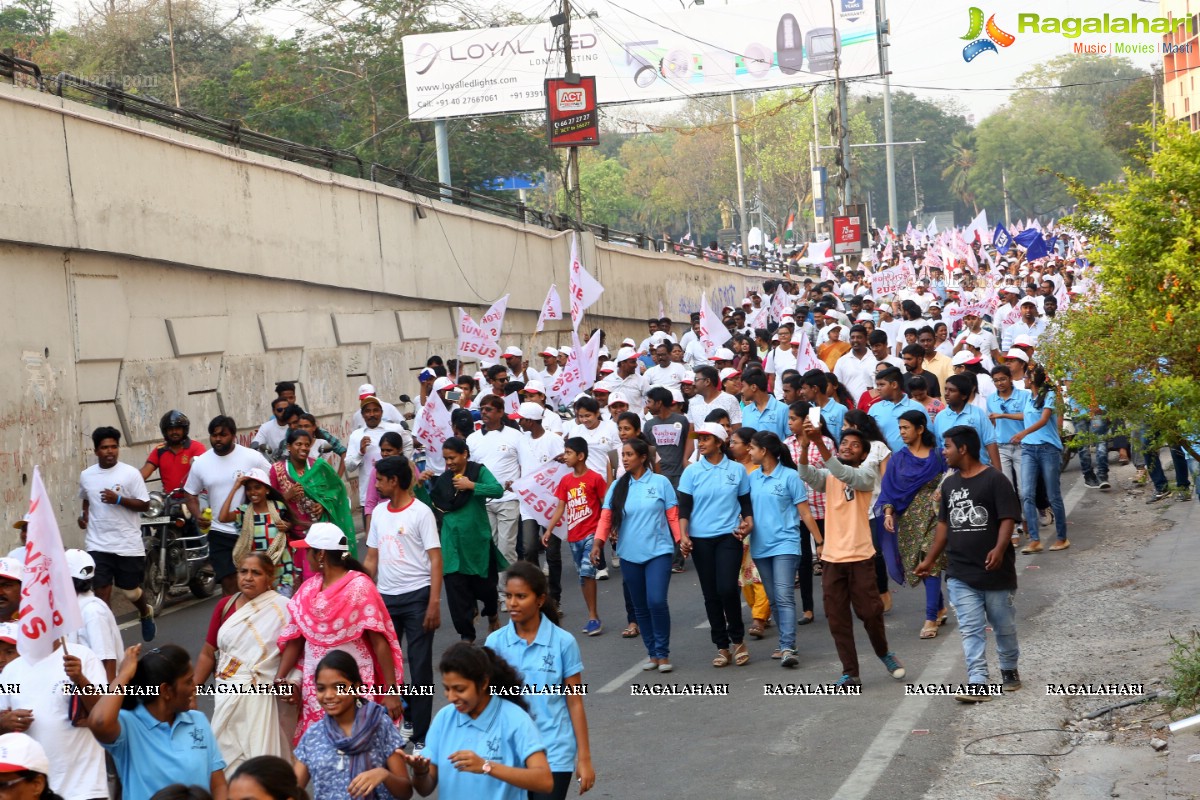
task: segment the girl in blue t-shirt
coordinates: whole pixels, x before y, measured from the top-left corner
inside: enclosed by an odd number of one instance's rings
[[[547,694],[547,687],[582,686],[583,665],[578,644],[573,636],[561,627],[557,607],[549,599],[548,579],[536,565],[521,560],[510,567],[506,575],[505,594],[512,622],[489,635],[485,644],[520,672],[525,685],[544,692],[527,697],[532,716],[546,747],[547,758],[554,777],[554,790],[549,793],[530,792],[528,800],[565,800],[573,778],[577,773],[582,795],[595,785],[595,772],[592,765],[587,721],[582,694]]]
[[[359,667],[353,656],[343,650],[331,650],[319,662],[315,671],[315,684],[318,701],[326,713],[325,717],[308,727],[295,750],[297,779],[301,789],[311,785],[313,800],[341,800],[347,796],[377,800],[406,800],[411,797],[412,787],[400,749],[406,744],[383,705],[362,697],[363,684]]]
[[[634,437],[623,444],[621,456],[626,473],[610,486],[602,507],[602,512],[591,555],[592,563],[598,563],[604,543],[611,536],[617,537],[617,551],[621,561],[623,578],[628,587],[648,659],[643,669],[666,673],[673,670],[669,657],[670,615],[667,600],[674,540],[685,550],[690,550],[690,541],[679,529],[675,489],[665,477],[651,471],[649,444]]]
[[[401,754],[413,770],[413,785],[421,796],[427,796],[437,789],[440,797],[479,800],[526,800],[530,793],[551,793],[554,788],[554,779],[540,734],[528,712],[528,705],[521,694],[523,682],[512,666],[490,649],[459,641],[446,650],[439,665],[449,705],[441,709],[432,721],[421,756]]]

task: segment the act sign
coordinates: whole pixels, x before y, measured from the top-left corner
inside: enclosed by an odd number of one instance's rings
[[[558,78],[545,79],[545,92],[547,104],[547,126],[550,147],[593,146],[598,144],[598,117],[596,107],[596,78],[590,76],[581,78],[577,84]]]
[[[861,216],[834,216],[833,221],[833,255],[842,255],[857,254],[862,252],[861,233]]]

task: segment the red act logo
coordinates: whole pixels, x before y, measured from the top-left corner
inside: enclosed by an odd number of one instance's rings
[[[577,88],[559,88],[556,95],[557,107],[560,111],[578,111],[586,108],[586,91],[581,87]]]

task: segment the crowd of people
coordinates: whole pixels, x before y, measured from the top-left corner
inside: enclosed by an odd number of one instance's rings
[[[22,691],[0,699],[0,785],[27,782],[33,796],[88,800],[110,796],[110,772],[127,800],[156,797],[403,798],[439,790],[447,797],[563,799],[574,781],[583,793],[595,784],[578,642],[563,619],[570,608],[576,633],[594,638],[623,610],[622,638],[641,640],[647,672],[672,673],[671,575],[694,570],[701,597],[673,600],[704,605],[717,670],[764,659],[790,671],[805,663],[797,629],[815,622],[814,579],[842,668],[828,682],[849,693],[863,684],[852,616],[858,616],[884,673],[899,681],[907,674],[898,653],[939,635],[953,606],[967,664],[963,703],[989,700],[986,630],[994,633],[1002,687],[1021,688],[1015,617],[1016,557],[1070,548],[1060,479],[1066,415],[1101,438],[1116,422],[1065,401],[1062,376],[1047,376],[1037,351],[1061,300],[1087,288],[1083,262],[998,257],[972,242],[972,254],[996,264],[991,272],[925,261],[920,275],[887,298],[872,295],[872,275],[924,253],[890,241],[876,255],[874,269],[825,266],[819,276],[771,281],[719,315],[725,330],[707,330],[698,312],[680,336],[669,318],[649,319],[646,338],[601,345],[594,386],[575,397],[554,396],[571,348],[544,347],[535,357],[508,346],[501,362],[472,375],[459,360],[430,356],[410,409],[440,402],[454,430],[436,447],[422,447],[413,434],[413,411],[384,402],[371,384],[361,386],[352,432],[344,444],[298,404],[295,384],[278,383],[268,419],[245,447],[237,442],[239,424],[224,414],[208,422],[206,448],[178,410],[162,416],[163,439],[139,469],[121,460],[121,431],[101,426],[91,434],[97,461],[79,477],[85,548],[66,552],[86,626],[37,664],[15,655],[15,623],[0,623],[0,668]],[[196,659],[178,644],[124,649],[110,605],[114,584],[137,610],[146,643],[159,634],[145,594],[141,515],[150,503],[146,483],[157,470],[165,492],[183,491],[192,519],[207,530],[212,570],[223,591]],[[563,464],[548,522],[513,485],[553,460]],[[924,587],[924,619],[885,630],[894,586]],[[21,549],[0,560],[0,619],[17,620]],[[1112,446],[1147,470],[1159,501],[1168,494],[1158,457],[1135,436]],[[1107,443],[1090,441],[1078,454],[1087,487],[1109,489]],[[436,661],[448,705],[433,714],[434,661],[444,595],[456,641]],[[619,569],[624,609],[600,608],[597,584]],[[216,690],[212,720],[196,709],[196,690],[211,681]],[[112,692],[76,694],[64,715],[62,686],[111,687]],[[564,560],[577,576],[580,595],[564,591]],[[1186,461],[1176,485],[1189,496]],[[44,751],[73,754],[48,763]]]

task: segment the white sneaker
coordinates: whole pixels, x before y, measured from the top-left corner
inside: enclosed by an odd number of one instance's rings
[[[1039,525],[1043,528],[1048,528],[1054,524],[1054,515],[1052,509],[1045,509],[1039,513]]]
[[[596,580],[608,580],[609,576],[608,569],[601,569],[597,571]]]

